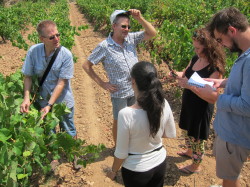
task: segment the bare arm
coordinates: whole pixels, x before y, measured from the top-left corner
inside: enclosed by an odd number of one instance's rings
[[[130,9],[131,14],[133,17],[135,19],[140,23],[145,30],[144,40],[148,40],[154,37],[155,36],[156,36],[157,31],[155,29],[151,23],[150,23],[146,20],[145,20],[141,14],[140,10],[134,9]]]
[[[188,67],[190,66],[191,62],[191,60],[188,65],[183,71],[179,72],[177,72],[174,70],[176,74],[178,77],[175,78],[185,78],[185,73]],[[170,78],[173,78],[172,72],[170,72],[169,75]]]
[[[86,60],[83,64],[82,66],[86,73],[100,86],[104,89],[110,92],[114,92],[118,91],[117,86],[109,83],[110,82],[105,82],[97,75],[93,69],[93,64],[88,60]]]
[[[59,97],[61,94],[66,84],[66,81],[68,80],[64,79],[59,79],[55,88],[48,102],[49,104],[53,105]],[[42,114],[42,118],[41,116],[42,120],[47,114],[50,111],[51,107],[49,106],[45,106],[45,107],[41,109]]]
[[[190,60],[189,64],[183,72],[177,72],[178,77],[177,78],[179,86],[183,87],[184,88],[189,89],[202,99],[208,102],[209,103],[215,103],[219,95],[219,90],[215,91],[214,91],[210,86],[206,85],[205,88],[198,88],[194,86],[192,86],[187,83],[188,79],[185,77],[185,73],[186,69],[190,66],[191,62]],[[211,75],[208,79],[204,79],[206,80],[209,81],[213,81],[215,82],[215,86],[217,89],[216,85],[217,85],[215,81],[219,79],[219,80],[223,80],[219,78],[222,78],[221,74],[217,71],[212,74]]]
[[[31,76],[25,76],[24,79],[24,100],[20,107],[20,112],[25,113],[29,112],[30,102],[30,92],[32,84],[32,80]]]
[[[205,85],[205,88],[198,88],[194,86],[192,86],[191,90],[197,95],[201,98],[209,103],[210,103],[214,104],[217,100],[219,95],[219,88],[218,90],[217,88],[215,92],[209,85]],[[210,77],[210,78],[214,80],[215,79],[221,79],[222,77],[222,75],[217,71],[213,73]]]
[[[111,171],[107,173],[107,178],[108,176],[111,180],[115,180],[113,179],[115,178],[117,173],[125,159],[120,159],[114,156],[113,166],[112,167]]]

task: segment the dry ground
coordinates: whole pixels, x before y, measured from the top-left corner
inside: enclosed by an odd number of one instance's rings
[[[56,170],[54,176],[39,186],[59,186],[64,187],[68,186],[77,187],[83,186],[106,187],[114,187],[123,186],[121,175],[119,172],[116,182],[109,180],[105,175],[105,173],[112,163],[113,159],[114,145],[112,139],[111,129],[112,123],[111,103],[109,93],[99,87],[96,83],[91,80],[83,70],[81,66],[84,61],[98,43],[106,38],[98,32],[94,32],[92,27],[80,12],[74,3],[70,3],[70,18],[72,26],[77,26],[89,24],[89,29],[81,31],[81,35],[75,37],[75,45],[72,51],[78,58],[78,62],[75,65],[75,75],[72,81],[72,85],[76,103],[75,108],[75,122],[78,133],[78,138],[85,139],[88,144],[96,144],[103,143],[107,148],[98,160],[77,172],[73,170],[71,163],[62,163]],[[191,160],[180,157],[175,153],[180,149],[180,145],[184,143],[180,135],[180,131],[177,126],[177,138],[163,140],[168,153],[167,163],[168,162],[165,178],[165,186],[186,187],[208,187],[215,184],[221,184],[221,180],[216,177],[215,172],[215,161],[211,150],[213,137],[208,142],[206,156],[202,165],[202,170],[199,174],[187,175],[179,172],[178,169],[179,166],[191,163]],[[27,52],[11,46],[10,41],[5,44],[0,44],[0,61],[1,65],[0,70],[1,74],[8,75],[14,72],[22,66],[22,60]],[[171,82],[163,81],[167,100],[169,101],[175,116],[176,124],[178,127],[178,119],[180,107],[180,100],[174,96],[176,90]],[[242,187],[250,187],[250,173],[249,175],[250,164],[246,164],[243,169],[242,176]],[[105,80],[106,76],[101,65],[95,66],[96,72]],[[163,64],[159,67],[160,76],[162,76],[167,72],[167,68]],[[139,54],[140,60],[149,60],[149,55],[145,52]],[[24,33],[26,36],[28,33]]]

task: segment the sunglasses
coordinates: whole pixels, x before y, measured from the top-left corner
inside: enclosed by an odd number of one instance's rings
[[[126,26],[128,25],[122,25],[120,26],[124,29],[128,28],[129,29],[132,27],[130,25]]]
[[[49,37],[44,37],[47,38],[50,40],[51,40],[55,39],[56,36],[57,38],[60,37],[60,33],[58,33],[54,35]]]
[[[193,33],[193,38],[200,38],[204,39],[205,37],[204,38],[203,34],[200,34],[196,32]]]

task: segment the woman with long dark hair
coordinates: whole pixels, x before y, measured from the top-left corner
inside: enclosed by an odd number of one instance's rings
[[[205,142],[208,138],[210,125],[214,109],[214,104],[217,98],[216,94],[209,95],[202,93],[202,89],[194,86],[189,85],[187,82],[195,71],[200,77],[205,78],[214,78],[216,79],[221,78],[224,72],[225,60],[225,55],[221,45],[217,41],[211,37],[209,33],[205,28],[201,28],[196,30],[192,38],[193,42],[194,50],[196,54],[191,60],[186,69],[182,72],[177,72],[178,76],[177,78],[180,86],[184,88],[182,99],[182,105],[180,117],[179,126],[183,131],[185,136],[186,146],[186,150],[176,153],[181,156],[185,156],[192,159],[192,164],[180,168],[180,171],[190,174],[195,173],[202,171],[200,165],[203,159],[205,151]]]
[[[163,186],[164,182],[164,176],[166,168],[166,151],[162,144],[162,137],[176,137],[176,131],[173,115],[170,107],[166,99],[164,99],[164,94],[161,83],[157,77],[157,72],[152,63],[142,61],[135,64],[132,69],[131,73],[132,85],[135,94],[136,102],[134,105],[125,108],[120,111],[118,117],[118,127],[116,147],[114,160],[111,172],[107,173],[109,178],[114,179],[118,170],[122,166],[121,171],[125,187],[135,186],[140,187],[152,186],[157,187]]]

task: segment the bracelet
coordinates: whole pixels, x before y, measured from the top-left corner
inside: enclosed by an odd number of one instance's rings
[[[48,106],[52,107],[53,105],[54,104],[47,103],[46,107],[47,106]]]
[[[111,173],[112,172],[116,174],[118,171],[113,171],[113,169],[111,169]]]

